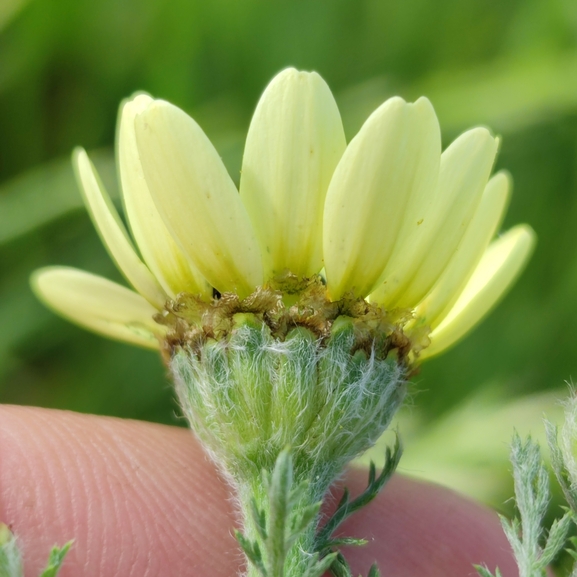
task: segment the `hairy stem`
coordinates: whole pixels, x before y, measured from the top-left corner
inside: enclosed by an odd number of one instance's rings
[[[304,574],[306,565],[312,554],[317,523],[316,519],[311,520],[306,528],[294,540],[284,555],[278,553],[284,545],[279,541],[288,537],[288,515],[283,518],[275,518],[272,509],[278,508],[278,503],[271,503],[268,491],[261,480],[254,482],[250,488],[246,488],[240,492],[239,496],[243,515],[243,533],[246,538],[260,544],[266,564],[270,569],[267,577],[300,577]],[[276,527],[271,528],[271,534],[276,529],[276,539],[270,534],[271,545],[267,547],[260,534],[253,513],[255,504]],[[291,516],[298,516],[309,507],[315,505],[315,500],[309,495],[301,494],[301,499],[293,508]],[[246,577],[263,577],[261,572],[250,562],[247,568]]]

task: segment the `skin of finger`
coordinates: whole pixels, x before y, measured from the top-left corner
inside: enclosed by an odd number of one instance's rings
[[[188,430],[140,422],[27,407],[4,406],[0,408],[0,520],[12,527],[23,548],[27,577],[36,577],[44,565],[50,546],[75,540],[60,577],[204,577],[230,577],[238,572],[243,559],[232,535],[232,527],[239,525],[231,492]],[[369,538],[369,545],[346,552],[354,571],[365,574],[375,560],[389,577],[443,577],[475,575],[471,563],[485,563],[492,569],[499,564],[505,577],[518,575],[495,513],[440,487],[396,476],[374,503],[346,522],[341,530],[348,535]],[[366,473],[352,470],[343,480],[353,493],[363,490]],[[333,504],[341,489],[335,487]]]

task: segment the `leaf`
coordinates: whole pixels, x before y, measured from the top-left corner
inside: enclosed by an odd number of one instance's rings
[[[496,570],[495,576],[484,566],[478,565],[474,565],[474,567],[480,576],[481,577],[500,577],[500,572],[498,568]]]
[[[577,557],[577,536],[573,536],[568,539],[573,548],[573,550],[572,554]],[[569,548],[568,551],[570,551]]]
[[[373,564],[370,569],[368,575],[368,577],[380,577],[380,572],[377,565],[375,564]]]
[[[328,548],[336,548],[344,546],[363,546],[368,544],[368,540],[359,538],[345,537],[341,538],[330,539],[325,546]]]
[[[290,509],[289,498],[292,486],[293,478],[292,458],[289,449],[284,449],[278,456],[270,482],[269,493],[269,509],[268,538],[266,542],[271,575],[282,575],[287,550],[286,535],[286,530]]]
[[[370,503],[378,494],[388,481],[397,467],[402,454],[402,446],[397,434],[393,448],[387,447],[385,457],[385,462],[381,473],[377,476],[374,462],[370,462],[367,488],[363,493],[351,501],[349,497],[349,491],[345,488],[341,499],[334,514],[318,533],[315,542],[315,550],[322,554],[336,547],[346,545],[363,545],[367,543],[364,539],[344,538],[331,539],[331,535],[345,519],[356,511]],[[339,552],[330,568],[332,574],[336,577],[353,577],[350,568],[343,555]],[[379,570],[374,564],[369,571],[369,577],[379,577]]]
[[[257,569],[263,577],[267,577],[268,573],[267,572],[262,558],[262,554],[259,546],[257,542],[253,542],[248,539],[239,531],[235,530],[235,536],[240,546],[247,558]]]
[[[337,555],[337,553],[332,553],[326,556],[319,560],[317,552],[310,558],[309,562],[305,568],[302,577],[322,577],[327,570],[329,570]]]
[[[566,541],[567,535],[573,521],[571,512],[566,512],[564,516],[560,519],[556,519],[553,523],[549,532],[546,544],[540,558],[540,562],[543,568],[545,568],[552,563],[558,553],[563,547]]]
[[[261,538],[266,541],[267,537],[266,524],[266,515],[264,510],[258,508],[255,498],[251,499],[251,511],[255,526]]]
[[[297,517],[293,521],[293,527],[291,527],[291,541],[296,539],[315,519],[319,512],[322,502],[318,502],[307,507],[300,511]]]
[[[0,577],[23,577],[24,572],[23,569],[22,556],[17,541],[7,525],[0,523]]]
[[[55,547],[51,550],[46,568],[44,570],[39,577],[56,577],[73,542],[71,540],[62,547]]]
[[[384,466],[378,477],[376,475],[376,469],[375,464],[371,461],[369,468],[369,475],[367,487],[363,493],[351,501],[349,499],[349,493],[346,487],[336,510],[331,517],[319,532],[316,539],[316,550],[322,553],[329,547],[330,537],[342,522],[348,517],[371,502],[379,493],[388,481],[397,467],[402,454],[402,446],[397,435],[393,449],[387,446]]]
[[[350,567],[347,562],[343,555],[339,551],[330,566],[330,570],[334,577],[353,577]]]
[[[566,499],[573,510],[577,510],[577,502],[571,488],[571,480],[563,458],[563,454],[559,446],[558,435],[558,427],[549,421],[545,420],[546,437],[549,448],[551,459],[551,464],[556,477]]]

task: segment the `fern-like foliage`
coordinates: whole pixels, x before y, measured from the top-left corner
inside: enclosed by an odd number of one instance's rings
[[[571,511],[567,510],[564,515],[553,523],[548,534],[545,534],[543,524],[550,498],[548,474],[542,459],[539,445],[529,437],[524,442],[516,433],[513,438],[511,452],[515,493],[515,500],[519,515],[511,520],[501,517],[501,524],[513,551],[519,570],[520,577],[547,577],[547,568],[566,543],[567,535],[574,517]],[[502,577],[498,567],[494,575],[485,567],[477,566],[476,569],[481,577]]]

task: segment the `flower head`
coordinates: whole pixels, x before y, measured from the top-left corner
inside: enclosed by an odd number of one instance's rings
[[[534,245],[534,234],[528,225],[517,226],[493,242],[507,204],[511,185],[505,172],[490,176],[499,142],[484,128],[469,129],[442,152],[439,125],[431,103],[424,97],[411,104],[395,96],[376,109],[347,147],[338,108],[328,87],[318,74],[286,69],[274,78],[263,94],[249,128],[238,192],[218,154],[198,124],[178,107],[140,93],[121,106],[117,150],[122,193],[132,240],[84,150],[74,152],[74,164],[89,212],[107,248],[134,291],[88,273],[61,267],[42,269],[32,276],[36,293],[47,305],[70,319],[105,335],[156,348],[166,329],[151,318],[183,292],[209,304],[214,294],[234,293],[242,300],[264,285],[283,289],[278,278],[308,279],[323,274],[328,301],[365,299],[382,310],[405,309],[401,328],[409,334],[427,327],[431,344],[421,355],[431,357],[452,344],[473,326],[496,303],[522,269]]]

